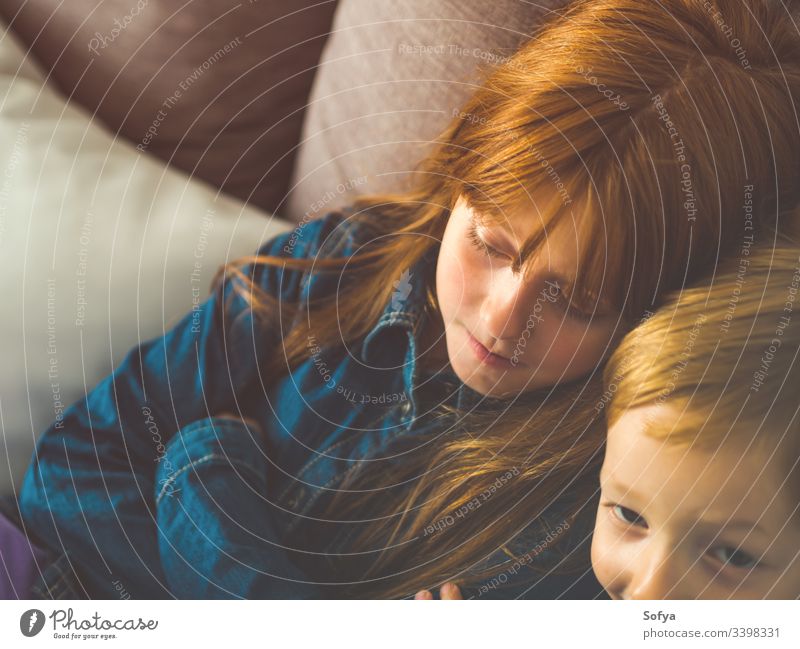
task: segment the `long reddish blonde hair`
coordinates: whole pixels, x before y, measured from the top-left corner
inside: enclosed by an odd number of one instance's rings
[[[800,41],[794,24],[777,2],[750,0],[735,3],[693,0],[587,0],[574,3],[544,26],[519,52],[493,69],[434,144],[434,151],[418,166],[413,189],[405,194],[360,197],[349,220],[370,231],[372,241],[355,257],[304,260],[262,256],[239,259],[221,273],[268,323],[285,331],[281,348],[271,355],[261,376],[278,379],[309,357],[308,336],[313,335],[320,347],[351,344],[371,330],[391,297],[396,279],[440,241],[455,199],[462,193],[484,218],[502,220],[508,212],[526,206],[542,228],[523,246],[518,265],[528,263],[557,222],[573,227],[582,245],[575,290],[603,296],[620,310],[627,327],[660,302],[662,295],[711,271],[719,256],[734,252],[751,230],[776,221],[776,214],[797,203],[800,172],[800,130],[796,108],[800,90]],[[470,413],[457,427],[388,469],[379,462],[364,462],[333,494],[320,517],[349,524],[348,557],[332,554],[319,566],[345,583],[344,597],[404,597],[449,579],[476,584],[490,573],[473,567],[531,521],[536,521],[556,498],[568,503],[568,520],[592,500],[605,428],[594,407],[601,394],[598,370],[584,380],[526,396],[498,412]],[[318,272],[340,272],[346,263],[348,282],[336,299],[303,306],[303,318],[285,304],[280,308],[252,283],[250,272],[258,264]],[[421,531],[473,499],[513,466],[520,473],[485,505],[440,534],[425,536]],[[310,545],[302,524],[293,542],[302,562],[327,551],[329,538]],[[436,309],[433,267],[427,276],[428,308]],[[743,219],[744,197],[750,196],[753,218]],[[545,206],[535,200],[546,192],[559,197]],[[275,320],[278,312],[289,316],[289,330]]]

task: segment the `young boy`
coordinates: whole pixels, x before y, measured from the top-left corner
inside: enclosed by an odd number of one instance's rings
[[[592,562],[597,577],[612,599],[768,598],[789,599],[800,597],[800,312],[800,247],[753,249],[748,256],[722,264],[711,285],[685,290],[626,337],[606,367],[608,439],[601,479],[601,494],[592,546]]]

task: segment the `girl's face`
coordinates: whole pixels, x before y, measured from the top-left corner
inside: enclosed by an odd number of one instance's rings
[[[547,240],[525,277],[511,269],[521,245],[534,233],[538,220],[534,214],[515,215],[503,225],[480,225],[478,216],[460,196],[450,215],[439,253],[436,272],[436,292],[445,331],[447,353],[453,370],[462,382],[479,393],[495,397],[507,397],[577,378],[592,370],[608,351],[617,329],[618,317],[590,304],[577,305],[566,292],[579,260],[575,232],[564,226],[549,234]]]
[[[631,599],[765,599],[793,599],[800,596],[800,525],[796,501],[777,477],[785,475],[785,458],[772,458],[766,450],[745,449],[735,442],[723,451],[714,452],[671,445],[645,433],[652,421],[668,422],[680,415],[661,405],[631,409],[609,430],[605,460],[601,473],[601,495],[592,546],[592,562],[596,576],[612,598]]]

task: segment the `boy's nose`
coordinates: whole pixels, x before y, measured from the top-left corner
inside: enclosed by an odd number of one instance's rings
[[[682,574],[677,564],[676,558],[668,553],[658,552],[651,552],[646,556],[640,556],[633,569],[633,573],[623,595],[624,599],[645,600],[679,599],[683,598],[678,589]]]

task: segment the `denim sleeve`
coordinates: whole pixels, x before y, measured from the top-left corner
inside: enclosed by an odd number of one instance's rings
[[[116,597],[115,585],[120,583],[132,597],[171,597],[159,559],[154,494],[155,474],[173,434],[187,424],[224,410],[236,411],[236,394],[257,375],[257,356],[269,342],[267,331],[254,334],[252,313],[228,280],[198,307],[187,314],[165,335],[134,347],[112,374],[100,381],[86,396],[65,410],[61,419],[52,423],[41,437],[20,492],[20,509],[26,526],[41,543],[70,557],[88,595]],[[296,230],[274,238],[258,251],[262,254],[297,257],[314,254],[316,244],[335,220],[332,215],[307,223],[299,238]],[[254,277],[263,290],[281,299],[298,297],[302,272],[260,265]]]
[[[223,598],[308,599],[323,597],[320,589],[297,567],[293,565],[280,541],[286,522],[283,513],[266,497],[268,463],[263,453],[258,426],[227,418],[212,418],[195,422],[178,432],[168,444],[165,459],[159,464],[156,483],[156,502],[161,560],[170,590],[177,598]]]

